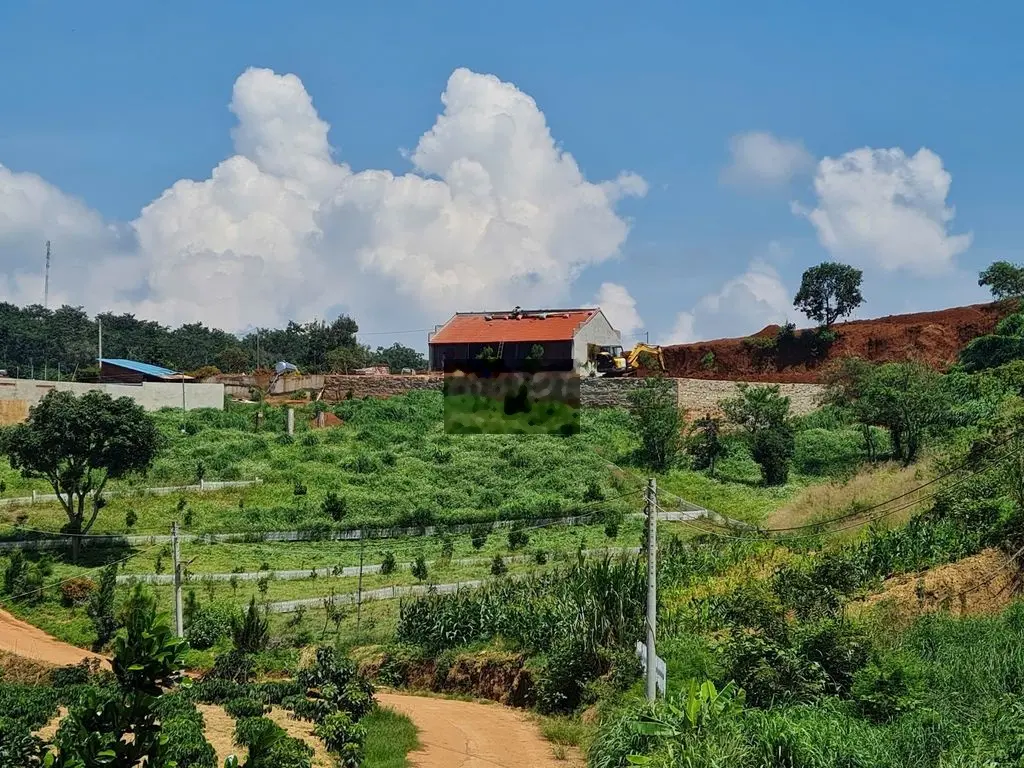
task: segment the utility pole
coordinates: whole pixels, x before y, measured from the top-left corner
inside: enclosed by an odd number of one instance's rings
[[[364,549],[364,540],[362,527],[359,531],[359,541],[360,545],[359,556],[359,567],[357,589],[357,638],[361,637],[361,603],[362,583],[363,571]]]
[[[46,243],[45,274],[44,281],[44,309],[48,308],[49,277],[50,275],[51,249],[51,244],[49,240]]]
[[[180,638],[184,638],[182,599],[181,589],[182,581],[179,540],[178,535],[178,525],[176,521],[172,523],[172,551],[174,575],[174,598],[175,626],[176,636]]]
[[[101,318],[97,317],[98,329],[98,380],[102,382],[102,361],[103,357],[102,344],[102,322]]]
[[[647,583],[646,630],[646,698],[650,701],[655,701],[657,694],[657,658],[655,644],[656,635],[657,585],[657,551],[656,540],[657,518],[657,491],[655,478],[649,478],[646,495],[647,535]]]

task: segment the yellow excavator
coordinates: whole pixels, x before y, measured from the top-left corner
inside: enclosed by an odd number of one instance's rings
[[[592,344],[588,345],[588,357],[594,374],[601,377],[619,377],[635,375],[641,356],[647,354],[648,366],[652,357],[661,371],[665,370],[664,358],[661,347],[639,343],[630,352],[625,353],[621,345],[600,345]]]

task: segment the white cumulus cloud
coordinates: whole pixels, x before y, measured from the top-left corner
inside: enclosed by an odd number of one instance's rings
[[[811,210],[794,202],[793,211],[807,218],[815,228],[820,242],[836,257],[886,270],[907,269],[920,274],[934,274],[946,271],[953,265],[955,258],[971,245],[972,234],[951,234],[949,228],[955,212],[947,203],[952,177],[937,154],[923,147],[910,157],[900,148],[884,149],[861,148],[847,153],[838,158],[824,158],[819,162],[814,182],[817,203]]]
[[[756,258],[742,274],[727,281],[721,289],[700,299],[691,310],[679,313],[671,330],[659,338],[659,344],[681,344],[695,341],[751,335],[768,324],[784,322],[792,308],[792,300],[777,271],[769,264]]]
[[[94,310],[111,308],[174,324],[198,320],[229,329],[311,319],[344,308],[366,326],[437,322],[455,310],[514,305],[549,305],[566,300],[579,272],[615,256],[628,234],[628,223],[614,208],[621,198],[646,194],[645,180],[627,171],[610,181],[586,180],[573,157],[558,147],[536,102],[512,84],[461,68],[452,73],[441,99],[444,109],[410,154],[413,170],[401,176],[382,170],[354,170],[338,159],[328,141],[328,130],[298,76],[251,68],[236,80],[230,107],[238,122],[232,133],[235,154],[217,165],[206,179],[178,181],[142,210],[129,225],[114,225],[36,176],[0,171],[0,254],[8,277],[0,285],[2,297],[21,301],[21,282],[40,272],[41,260],[21,262],[12,255],[51,236],[74,265],[62,263],[50,295],[68,295]]]
[[[620,331],[624,344],[629,345],[631,341],[635,339],[637,331],[643,326],[643,321],[637,309],[637,303],[626,287],[616,283],[606,282],[601,284],[594,301],[595,305],[600,307],[614,329]]]
[[[775,186],[783,184],[800,174],[810,171],[814,165],[814,159],[800,141],[781,139],[770,133],[754,131],[733,136],[729,141],[730,163],[723,172],[722,179],[728,183],[747,186]]]

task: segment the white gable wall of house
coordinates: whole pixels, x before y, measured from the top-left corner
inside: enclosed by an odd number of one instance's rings
[[[621,345],[621,334],[611,326],[603,312],[598,311],[585,323],[578,329],[573,338],[573,349],[574,367],[578,370],[588,362],[588,344],[596,344],[602,346]]]

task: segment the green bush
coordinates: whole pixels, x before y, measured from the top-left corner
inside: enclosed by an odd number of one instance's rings
[[[496,576],[501,576],[507,573],[508,567],[504,560],[500,554],[495,554],[491,562],[490,571],[491,575]]]
[[[33,735],[28,727],[23,722],[0,715],[0,768],[29,768],[41,765],[42,741]]]
[[[794,450],[794,439],[792,430],[786,423],[756,431],[751,437],[751,452],[754,460],[760,466],[763,480],[766,485],[773,486],[783,485],[788,481],[789,466]]]
[[[161,724],[162,735],[167,738],[167,758],[176,762],[176,768],[216,768],[216,753],[204,736],[203,721],[202,716],[195,712],[197,718],[177,717],[164,720]]]
[[[515,528],[508,530],[507,538],[508,550],[513,551],[525,548],[529,542],[529,535],[525,530]]]
[[[193,612],[186,628],[186,636],[191,647],[200,650],[208,649],[214,645],[220,640],[230,635],[235,612],[233,606],[219,605],[204,605],[196,608]]]
[[[851,692],[859,712],[872,721],[882,723],[890,721],[920,706],[923,689],[923,676],[918,664],[908,656],[895,654],[886,657],[880,662],[873,662],[860,671],[854,678]]]
[[[226,713],[233,718],[259,717],[269,711],[269,706],[263,702],[254,698],[246,697],[241,697],[227,700],[223,705]]]
[[[383,575],[389,575],[393,573],[397,570],[397,562],[394,553],[388,550],[383,553],[380,568],[380,573]]]
[[[595,677],[599,670],[599,658],[578,639],[567,638],[557,643],[546,653],[541,667],[536,676],[535,695],[538,710],[544,714],[567,713],[575,711],[582,703],[587,682]]]
[[[868,663],[872,649],[871,641],[864,631],[852,624],[842,620],[830,619],[804,629],[798,645],[798,652],[809,661],[818,664],[826,675],[826,692],[833,695],[845,696],[849,694],[856,675]]]
[[[323,741],[329,750],[338,756],[341,768],[358,768],[362,763],[363,746],[366,734],[365,728],[359,724],[354,722],[348,714],[343,712],[336,712],[328,716],[314,728],[314,734]]]
[[[824,671],[818,663],[810,661],[786,643],[757,635],[737,634],[732,637],[725,650],[725,670],[727,678],[735,681],[745,693],[749,704],[755,707],[764,708],[809,701],[823,694],[826,690],[828,682]]]
[[[795,436],[793,456],[793,466],[800,474],[825,476],[844,474],[855,468],[865,456],[863,436],[860,431],[853,429],[834,429],[812,428],[797,432]]]
[[[328,491],[321,505],[321,510],[325,517],[327,517],[336,522],[341,522],[344,518],[347,512],[347,504],[345,499],[333,491]]]

